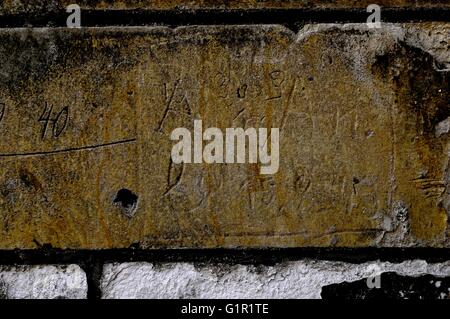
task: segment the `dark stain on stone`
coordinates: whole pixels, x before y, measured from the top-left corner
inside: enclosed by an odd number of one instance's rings
[[[20,179],[22,182],[26,187],[36,189],[34,190],[42,189],[42,185],[41,184],[34,174],[23,168],[19,170],[19,175]]]
[[[10,191],[6,186],[2,185],[2,187],[0,189],[0,193],[3,197],[7,198],[9,196],[10,192]]]
[[[393,129],[401,133],[405,142],[408,141],[409,145],[414,148],[418,156],[418,160],[422,166],[427,168],[426,178],[430,180],[442,180],[442,157],[445,152],[448,136],[436,137],[436,125],[450,117],[450,88],[449,73],[436,70],[434,57],[428,53],[420,49],[412,47],[400,41],[393,49],[384,55],[377,57],[375,62],[372,66],[372,73],[386,84],[392,87],[397,102],[392,107],[396,120]],[[416,226],[424,224],[415,218]],[[421,232],[418,227],[413,226],[416,232]]]
[[[0,77],[0,86],[9,91],[10,95],[17,99],[26,99],[28,94],[38,94],[42,89],[42,79],[51,79],[55,77],[60,77],[61,72],[80,72],[86,64],[90,64],[94,60],[98,63],[98,67],[92,73],[92,81],[97,81],[99,86],[103,83],[110,83],[109,73],[111,69],[127,69],[137,64],[139,52],[134,51],[130,43],[138,34],[134,37],[117,31],[96,32],[95,34],[89,32],[77,33],[54,29],[50,29],[44,33],[29,30],[20,32],[4,32],[0,34],[0,58],[3,62]],[[130,50],[126,56],[122,54],[123,47],[129,46]],[[104,41],[107,39],[120,39],[120,41]],[[102,42],[103,46],[97,47],[96,42]]]
[[[368,278],[353,282],[345,282],[322,287],[321,297],[324,299],[412,299],[446,299],[450,298],[450,277],[440,278],[431,275],[427,275],[416,277],[402,276],[396,273],[390,272],[381,274],[380,288],[368,288],[367,279]]]
[[[445,72],[440,72],[435,68],[436,64],[435,59],[428,53],[420,49],[412,47],[400,42],[395,49],[385,55],[377,56],[375,62],[372,66],[372,72],[377,76],[394,85],[397,103],[400,112],[404,112],[411,115],[411,119],[415,119],[415,128],[417,132],[422,133],[424,137],[434,139],[435,125],[444,120],[450,116],[450,83],[448,74]]]
[[[232,272],[237,270],[238,266],[225,263],[218,264],[214,264],[207,261],[206,262],[202,262],[196,263],[193,264],[196,271],[200,272],[204,272],[205,268],[219,280],[221,279]]]
[[[8,299],[7,287],[5,283],[2,281],[0,281],[0,300],[3,300]]]

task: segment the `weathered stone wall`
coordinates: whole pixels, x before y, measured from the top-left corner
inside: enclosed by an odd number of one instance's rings
[[[85,273],[76,265],[68,266],[28,266],[0,267],[0,299],[83,299],[87,297],[87,283]]]
[[[172,28],[164,25],[89,27],[73,29],[57,27],[0,28],[0,265],[0,298],[319,298],[344,281],[356,282],[371,276],[371,265],[376,265],[381,273],[392,272],[409,279],[432,275],[433,286],[407,289],[395,296],[425,295],[434,298],[448,298],[449,211],[450,51],[450,22],[427,18],[427,22],[383,23],[381,28],[370,28],[366,23],[328,23],[293,21],[302,27],[297,31],[272,23],[268,14],[266,24],[187,26]],[[280,128],[280,165],[276,174],[260,175],[261,164],[175,164],[171,158],[171,132],[180,126],[193,130],[194,120],[202,120],[204,128]],[[119,2],[81,1],[80,7],[92,11],[107,10],[259,9],[279,8],[288,9],[365,9],[367,2],[341,1],[243,1],[225,2],[199,1],[123,1]],[[134,251],[168,250],[195,249],[193,255],[208,251],[270,249],[295,249],[298,259],[287,262],[277,259],[275,266],[244,264],[239,259],[199,264],[176,259],[172,262],[157,262],[149,258],[133,258]],[[0,17],[47,12],[61,13],[68,1],[4,1],[0,3]],[[330,260],[303,259],[302,249],[345,249],[344,259],[371,246],[381,253],[364,257],[364,263],[355,264]],[[379,1],[380,5],[390,8],[448,10],[449,1],[399,1]],[[423,254],[389,262],[377,262],[387,249],[413,251],[420,248]],[[99,260],[64,258],[69,250],[77,256],[90,251],[111,251],[111,258]],[[12,250],[24,251],[23,266],[8,259]],[[48,249],[62,258],[46,260]],[[397,276],[385,278],[394,282],[403,287]],[[370,296],[359,291],[358,297]]]
[[[353,0],[337,0],[333,1],[323,0],[306,1],[302,0],[195,0],[188,1],[184,0],[134,0],[114,1],[92,0],[81,0],[76,2],[69,0],[3,0],[0,8],[0,12],[7,13],[16,13],[35,12],[39,10],[47,11],[52,10],[56,11],[66,8],[69,4],[77,3],[81,8],[90,10],[95,9],[107,10],[110,9],[146,9],[157,10],[180,9],[268,9],[272,8],[295,9],[303,8],[306,9],[346,9],[365,8],[375,2],[368,0],[355,1]],[[446,0],[380,0],[375,3],[383,7],[396,8],[450,8],[450,3]]]
[[[448,157],[448,117],[449,83],[446,71],[450,58],[445,37],[450,24],[427,24],[387,25],[380,30],[369,30],[366,25],[307,25],[297,35],[280,26],[149,28],[1,30],[3,72],[0,78],[3,115],[0,128],[2,135],[1,207],[5,217],[0,223],[3,234],[0,244],[2,249],[35,248],[37,242],[57,248],[124,248],[136,243],[145,248],[292,247],[310,246],[379,247],[429,246],[448,247],[448,202],[446,188]],[[204,127],[279,127],[281,131],[280,168],[276,175],[261,176],[257,165],[173,164],[170,155],[172,144],[170,133],[177,127],[192,127],[195,119],[202,119]],[[132,197],[133,204],[120,197],[127,194]]]
[[[189,264],[168,264],[155,266],[151,264],[138,263],[132,264],[106,264],[101,284],[103,298],[126,299],[155,298],[197,298],[218,299],[235,298],[239,299],[290,298],[321,298],[322,288],[335,283],[351,282],[371,276],[370,264],[361,264],[357,265],[335,262],[323,262],[306,260],[301,262],[283,263],[274,266],[258,267],[237,265],[233,266],[220,265],[199,267]],[[441,278],[449,275],[449,263],[430,265],[422,261],[410,261],[398,264],[379,263],[382,272],[394,272],[406,276],[419,276],[425,274],[431,274]],[[441,282],[437,284],[441,289],[444,297],[448,295],[448,281],[444,287]],[[434,281],[431,289],[437,288]]]

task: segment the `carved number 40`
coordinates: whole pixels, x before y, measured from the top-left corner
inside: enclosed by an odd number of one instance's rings
[[[59,137],[65,129],[67,125],[68,121],[69,110],[68,106],[61,109],[61,111],[54,116],[53,111],[53,105],[48,110],[48,106],[49,105],[45,104],[44,110],[39,119],[39,122],[43,123],[42,136],[42,140],[46,137],[49,126],[51,126],[52,134],[55,138]]]

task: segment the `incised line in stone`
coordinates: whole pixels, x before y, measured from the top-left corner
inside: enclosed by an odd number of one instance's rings
[[[0,158],[9,157],[24,157],[41,156],[58,154],[63,153],[67,153],[81,151],[86,151],[113,146],[127,144],[136,142],[137,139],[133,138],[134,139],[130,139],[101,144],[96,145],[92,145],[80,147],[71,148],[49,151],[34,152],[22,153],[0,154]]]

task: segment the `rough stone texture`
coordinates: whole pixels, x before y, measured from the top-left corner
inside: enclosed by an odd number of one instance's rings
[[[338,0],[334,1],[324,0],[314,0],[312,1],[300,0],[194,0],[189,1],[183,0],[131,0],[115,1],[93,0],[80,0],[76,1],[70,0],[4,0],[0,2],[0,14],[5,13],[24,13],[56,11],[65,8],[70,4],[77,3],[83,9],[150,9],[154,10],[165,9],[251,9],[274,8],[292,9],[305,8],[310,9],[321,8],[365,8],[369,5],[375,2],[382,7],[419,8],[424,8],[435,7],[446,8],[450,7],[450,2],[447,0],[377,0],[379,1],[367,0],[358,1],[350,0]]]
[[[380,30],[368,29],[366,25],[307,25],[298,35],[278,26],[152,28],[56,29],[4,29],[0,31],[0,202],[0,248],[33,248],[43,244],[64,248],[119,248],[137,244],[143,247],[294,247],[305,246],[390,247],[423,246],[450,247],[448,221],[450,199],[448,189],[449,116],[448,37],[449,24],[386,25]],[[192,128],[194,119],[202,119],[205,127],[280,127],[280,171],[274,176],[261,176],[257,165],[235,164],[198,164],[176,165],[170,161],[170,132],[177,127]]]
[[[335,283],[348,282],[370,277],[388,271],[397,273],[405,276],[416,276],[427,274],[443,277],[450,275],[450,262],[438,264],[428,264],[424,261],[408,261],[398,264],[379,262],[360,264],[352,264],[322,261],[307,261],[284,263],[276,266],[262,266],[258,267],[238,265],[234,266],[221,265],[211,266],[197,266],[190,264],[173,264],[155,265],[143,263],[109,264],[104,267],[104,272],[101,284],[104,299],[137,298],[199,298],[304,298],[321,298],[322,287]],[[375,271],[374,265],[380,268]]]
[[[75,265],[63,266],[48,266],[20,266],[12,267],[0,266],[0,299],[85,299],[87,296],[87,285],[86,276],[80,267]]]
[[[415,28],[414,26],[407,28],[405,39],[409,45],[415,46],[428,52],[434,56],[438,62],[437,69],[450,71],[450,24],[444,24],[438,25],[431,23],[426,24],[421,24],[419,28]]]

